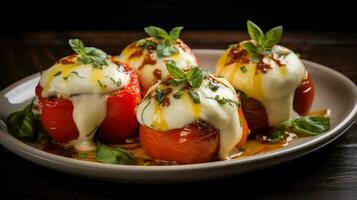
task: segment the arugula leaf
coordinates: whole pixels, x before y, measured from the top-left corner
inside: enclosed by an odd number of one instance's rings
[[[175,61],[173,60],[171,60],[167,62],[166,66],[168,71],[175,79],[186,80],[186,76],[184,71],[178,67],[177,66]]]
[[[115,164],[132,165],[136,163],[136,161],[132,154],[125,150],[120,148],[116,148],[105,145],[98,143],[97,144],[97,148],[95,153],[96,157],[96,161],[97,160],[104,163]]]
[[[284,129],[298,134],[307,135],[315,135],[328,131],[330,128],[330,119],[329,117],[315,116],[303,116],[305,117],[301,117],[291,120],[282,123],[281,126]]]
[[[264,38],[264,34],[262,30],[254,23],[252,21],[248,20],[247,22],[247,26],[248,32],[251,38],[260,44]]]
[[[74,51],[78,54],[78,56],[77,60],[82,63],[85,64],[91,64],[95,67],[100,68],[103,66],[108,64],[106,60],[107,56],[107,54],[103,51],[99,49],[92,47],[85,47],[82,41],[78,39],[70,39],[69,42],[69,44]]]
[[[181,25],[180,27],[176,27],[171,30],[169,34],[170,40],[173,41],[177,41],[175,40],[179,39],[180,34],[183,28]]]

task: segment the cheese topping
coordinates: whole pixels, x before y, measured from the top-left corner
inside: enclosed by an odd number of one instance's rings
[[[149,89],[153,85],[159,80],[166,77],[168,73],[166,69],[166,63],[170,60],[174,60],[180,66],[186,66],[182,68],[188,69],[188,66],[197,66],[198,64],[196,58],[192,52],[189,47],[180,40],[173,46],[179,51],[177,53],[167,57],[159,57],[155,49],[149,49],[137,46],[135,42],[131,44],[123,50],[119,58],[120,61],[128,64],[138,73],[141,85],[145,89]],[[147,39],[152,39],[151,37]]]
[[[281,46],[275,45],[271,51],[274,52],[273,57],[267,56],[262,57],[259,62],[253,62],[249,60],[249,54],[239,46],[238,49],[231,48],[226,51],[218,61],[217,66],[216,74],[227,78],[234,88],[244,92],[247,96],[259,100],[264,106],[268,115],[269,125],[272,126],[278,126],[282,122],[293,118],[297,115],[293,110],[293,101],[295,90],[301,83],[305,76],[306,71],[303,64],[293,51]]]

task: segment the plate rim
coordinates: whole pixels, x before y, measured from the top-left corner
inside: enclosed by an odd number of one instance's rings
[[[237,160],[228,160],[194,164],[163,166],[146,166],[122,165],[99,163],[74,159],[61,156],[43,151],[29,145],[16,138],[4,131],[0,130],[0,143],[12,152],[20,156],[21,157],[34,162],[27,157],[26,158],[20,154],[25,154],[30,157],[35,157],[42,160],[53,163],[59,163],[63,165],[80,165],[80,167],[88,167],[98,169],[98,167],[114,170],[129,172],[134,172],[181,171],[207,169],[211,169],[223,167],[228,167],[236,165],[242,165],[254,162],[259,162],[272,159],[303,150],[312,148],[318,144],[323,144],[317,148],[323,147],[341,135],[353,124],[357,115],[357,101],[349,113],[337,126],[320,136],[293,147],[276,151],[254,155]],[[324,70],[337,76],[345,82],[349,87],[353,88],[355,92],[354,95],[357,96],[357,86],[347,77],[341,73],[324,65],[316,63],[312,61],[301,59],[305,64],[312,65],[320,70]],[[0,91],[0,96],[4,96],[4,94],[15,87],[19,84],[27,81],[39,76],[39,72],[19,80]],[[193,49],[194,52],[198,54],[220,54],[225,50],[219,49]],[[37,164],[44,165],[37,162]],[[15,149],[12,147],[18,147]]]

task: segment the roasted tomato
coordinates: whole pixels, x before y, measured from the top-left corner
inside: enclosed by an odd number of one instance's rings
[[[109,143],[118,143],[130,137],[134,134],[138,124],[136,119],[135,112],[136,105],[141,98],[138,77],[133,71],[130,71],[131,78],[127,86],[117,91],[108,97],[107,102],[107,114],[99,130],[99,136],[102,141]],[[52,138],[56,141],[64,143],[78,138],[79,133],[72,116],[73,110],[73,104],[69,99],[52,97],[46,98],[41,97],[42,88],[38,85],[36,88],[36,94],[39,100],[40,117],[44,128]]]
[[[268,117],[265,109],[263,105],[257,100],[249,97],[242,101],[242,105],[245,118],[246,117],[249,129],[254,133],[261,132],[269,130],[269,126]],[[295,91],[294,97],[293,108],[298,114],[303,115],[307,115],[312,105],[314,97],[314,86],[311,75],[307,71],[306,77],[301,84]]]
[[[180,164],[200,163],[210,161],[215,157],[218,150],[219,142],[219,131],[206,123],[202,122],[196,122],[181,128],[163,132],[159,132],[146,126],[140,125],[140,141],[146,153],[153,158],[161,160],[171,161],[175,161]]]
[[[188,125],[180,129],[176,129],[164,132],[160,132],[142,125],[140,127],[140,140],[143,147],[147,154],[153,158],[161,160],[171,161],[175,161],[179,164],[187,164],[207,162],[213,160],[217,154],[219,145],[219,131],[205,122],[200,121]],[[248,127],[241,108],[239,114],[242,121],[243,131],[241,141],[237,144],[236,148],[240,148],[245,144],[248,134]]]
[[[294,97],[293,107],[296,112],[301,115],[305,115],[308,114],[312,105],[314,97],[314,86],[313,82],[312,77],[307,71],[306,73],[306,77],[298,88],[296,89]]]

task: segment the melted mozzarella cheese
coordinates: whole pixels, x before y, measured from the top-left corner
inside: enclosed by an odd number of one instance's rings
[[[76,61],[76,58],[73,58],[73,62],[67,64],[57,63],[50,68],[44,72],[40,80],[40,84],[43,89],[42,94],[43,97],[56,96],[61,96],[68,97],[72,95],[78,94],[107,93],[115,91],[125,86],[128,82],[130,77],[128,73],[120,70],[117,65],[112,62],[108,60],[108,65],[103,67],[102,69],[97,68],[90,64],[82,64]]]
[[[247,96],[254,98],[260,101],[264,106],[268,115],[269,125],[272,126],[278,126],[282,122],[293,118],[297,115],[293,110],[293,101],[295,90],[301,83],[305,76],[305,67],[298,57],[290,50],[281,46],[275,45],[272,52],[284,52],[284,58],[276,58],[272,59],[266,56],[263,58],[263,62],[271,67],[264,73],[257,69],[257,63],[252,62],[246,63],[234,62],[226,65],[228,57],[229,49],[224,53],[217,64],[217,69],[216,73],[228,79],[228,80],[233,86],[233,87],[242,91],[247,94]],[[247,70],[245,71],[239,69],[244,66]],[[277,63],[276,59],[280,59],[281,65]]]
[[[100,69],[88,64],[87,65],[79,63],[75,57],[66,57],[66,64],[59,62],[44,72],[40,80],[40,84],[43,89],[41,96],[44,97],[52,97],[50,96],[69,98],[73,104],[73,119],[79,132],[79,137],[75,140],[70,142],[77,150],[84,151],[94,150],[95,146],[93,138],[97,129],[103,121],[106,115],[107,107],[106,101],[108,94],[126,86],[128,83],[130,78],[129,74],[121,69],[115,64],[108,59],[108,65],[104,66]]]
[[[170,102],[170,106],[165,106],[159,105],[155,98],[145,98],[143,102],[140,103],[137,109],[137,118],[139,123],[152,128],[158,131],[165,131],[184,127],[184,126],[199,120],[205,121],[220,131],[220,145],[219,154],[220,158],[225,159],[229,158],[230,153],[241,139],[242,135],[242,129],[236,105],[234,104],[229,105],[228,103],[224,105],[219,104],[216,100],[212,99],[217,95],[238,102],[236,94],[234,90],[226,80],[222,79],[217,79],[219,83],[220,81],[218,90],[214,92],[209,89],[207,80],[204,80],[200,88],[196,89],[196,90],[200,97],[200,104],[195,104],[188,93],[183,93],[180,99],[176,99],[172,96],[180,89],[176,88],[168,97]],[[160,82],[149,89],[148,96],[157,87],[161,87]]]
[[[148,89],[157,82],[160,78],[154,73],[160,73],[161,78],[165,78],[168,74],[166,67],[166,63],[170,60],[174,60],[177,64],[177,66],[186,66],[185,69],[189,67],[198,65],[196,58],[190,49],[184,44],[183,45],[187,48],[182,48],[181,46],[176,44],[175,46],[178,52],[172,56],[159,58],[155,50],[151,50],[145,49],[141,47],[136,46],[135,42],[130,45],[124,49],[119,57],[119,60],[124,63],[128,64],[136,71],[139,76],[140,82],[144,89]]]

